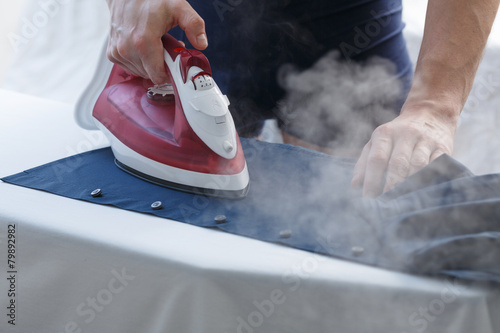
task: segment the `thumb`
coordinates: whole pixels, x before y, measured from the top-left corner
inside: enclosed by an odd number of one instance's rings
[[[182,7],[179,18],[178,24],[184,31],[188,39],[193,46],[198,49],[202,50],[207,48],[208,42],[205,30],[205,22],[198,14],[190,5],[190,4],[186,2]]]

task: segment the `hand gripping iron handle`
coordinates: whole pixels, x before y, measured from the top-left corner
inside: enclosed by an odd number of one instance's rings
[[[170,63],[174,63],[177,56],[181,56],[180,62],[182,78],[185,84],[187,80],[187,73],[191,67],[196,66],[202,69],[204,73],[212,76],[211,68],[208,60],[203,53],[197,50],[191,49],[187,49],[177,40],[169,34],[165,34],[162,38],[163,45],[165,49],[173,62]],[[172,72],[172,69],[169,70]]]

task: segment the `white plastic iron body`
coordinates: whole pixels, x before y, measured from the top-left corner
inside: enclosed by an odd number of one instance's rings
[[[108,44],[107,38],[104,42],[96,69],[92,78],[89,84],[78,100],[74,112],[74,117],[77,124],[84,129],[89,130],[99,130],[102,125],[99,121],[92,116],[92,113],[95,106],[100,95],[105,88],[113,69],[114,64],[108,60],[106,53]]]
[[[219,88],[211,76],[203,74],[204,72],[201,68],[194,66],[190,67],[187,74],[186,82],[182,79],[181,70],[180,55],[178,55],[174,61],[166,50],[164,52],[165,60],[175,84],[186,118],[190,126],[193,130],[204,143],[217,154],[227,159],[231,159],[235,157],[237,152],[237,142],[235,125],[228,107],[230,103],[227,96],[223,95]]]

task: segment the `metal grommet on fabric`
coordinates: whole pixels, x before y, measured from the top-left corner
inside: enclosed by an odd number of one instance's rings
[[[351,250],[353,254],[353,255],[357,257],[362,255],[364,252],[364,248],[362,247],[357,246],[353,246],[351,249]]]
[[[293,235],[292,234],[291,230],[285,229],[287,230],[284,230],[280,231],[279,236],[281,238],[285,238],[283,239],[289,238]]]
[[[215,216],[214,220],[216,224],[221,224],[226,223],[227,219],[225,215],[219,215]]]
[[[100,197],[102,194],[102,190],[100,189],[96,189],[92,191],[91,194],[92,197]]]
[[[159,210],[163,208],[162,202],[161,201],[157,201],[151,204],[151,208],[154,210]]]

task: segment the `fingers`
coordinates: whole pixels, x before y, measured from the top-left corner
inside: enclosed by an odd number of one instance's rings
[[[147,77],[147,73],[142,67],[138,67],[134,65],[134,63],[130,61],[125,57],[120,54],[117,47],[112,45],[111,40],[108,44],[107,53],[107,58],[112,62],[119,65],[127,71],[134,75],[142,77]]]
[[[115,0],[110,8],[112,20],[110,38],[107,55],[111,61],[120,65],[126,70],[135,75],[150,79],[156,84],[161,84],[169,81],[164,60],[164,49],[160,38],[172,28],[177,25],[181,26],[193,46],[199,49],[205,49],[208,45],[205,29],[205,24],[203,20],[190,5],[187,1],[183,0],[176,1],[162,0],[151,5],[146,2],[135,0]]]
[[[393,143],[388,127],[382,126],[376,129],[372,137],[372,143],[370,151],[368,154],[364,176],[363,189],[363,196],[375,198],[382,192],[384,180],[384,175],[391,155]]]
[[[387,170],[384,189],[383,188],[383,193],[391,189],[403,181],[409,176],[411,168],[411,164],[412,154],[414,149],[415,143],[410,139],[402,139],[397,141],[394,147],[389,161],[387,166]]]
[[[376,128],[370,140],[364,149],[355,167],[351,186],[363,188],[363,196],[374,197],[393,188],[411,175],[418,171],[443,154],[451,154],[453,147],[453,139],[457,123],[443,120],[441,116],[435,117],[435,113],[439,115],[439,110],[429,110],[424,108],[419,112],[412,112],[400,115],[390,122]]]
[[[208,48],[208,42],[205,29],[205,22],[197,13],[187,2],[183,2],[179,9],[178,24],[184,31],[188,39],[195,48],[202,50]]]
[[[417,143],[412,155],[410,162],[410,170],[408,176],[412,175],[430,163],[430,159],[432,152],[432,150],[427,143]]]
[[[152,48],[147,48],[151,51],[144,51],[136,48],[135,51],[131,52],[132,48],[108,46],[107,56],[110,61],[119,65],[129,72],[137,76],[150,79],[156,84],[162,84],[168,81],[168,76],[164,66],[164,60],[163,47],[159,39],[151,43]]]
[[[381,126],[374,133],[371,139],[364,148],[360,157],[354,168],[354,175],[350,185],[355,188],[363,187],[363,196],[374,198],[384,192],[390,190],[402,182],[408,177],[421,169],[430,163],[430,162],[444,153],[442,149],[434,148],[426,140],[419,140],[419,136],[407,135],[401,135],[396,141],[393,134],[388,127]]]
[[[361,188],[363,184],[367,161],[368,157],[371,147],[371,139],[364,147],[360,156],[354,168],[352,181],[351,182],[351,186],[354,188]]]
[[[156,84],[163,84],[169,81],[169,78],[165,68],[164,55],[164,50],[163,45],[161,39],[151,39],[145,48],[147,50],[145,53],[141,53],[141,61],[148,78]]]

